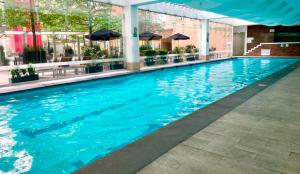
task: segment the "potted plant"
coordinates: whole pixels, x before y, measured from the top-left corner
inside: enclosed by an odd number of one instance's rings
[[[71,46],[68,45],[64,47],[64,54],[66,57],[70,57],[74,56],[74,51]]]
[[[83,60],[87,60],[98,59],[102,57],[103,55],[103,53],[99,46],[86,46],[82,48],[83,52]]]
[[[195,56],[192,54],[196,52],[195,51],[196,47],[193,45],[187,45],[185,49],[186,54],[187,53],[190,53],[190,55],[187,55],[186,60],[189,61],[195,61]]]
[[[192,50],[194,46],[192,45],[187,45],[185,48],[185,53],[192,53]]]
[[[118,58],[119,56],[118,52],[119,54],[119,48],[117,47],[111,47],[110,49],[110,53],[109,58]]]
[[[35,49],[27,47],[24,47],[23,56],[23,60],[24,64],[35,63],[45,63],[47,62],[46,57],[46,52],[43,47],[39,47]]]
[[[172,50],[173,54],[178,54],[178,56],[174,57],[173,61],[174,63],[178,63],[183,61],[182,56],[182,55],[184,52],[184,48],[180,47],[175,47],[173,51]]]
[[[29,67],[25,69],[21,69],[17,68],[11,70],[11,83],[17,83],[29,81],[39,80],[39,77],[35,70],[32,66],[29,66]]]
[[[157,50],[157,55],[158,55],[160,56],[156,59],[156,63],[159,64],[167,64],[168,63],[167,58],[167,54],[169,53],[165,50]]]
[[[148,50],[144,51],[144,53],[145,57],[146,55],[145,62],[146,67],[147,66],[151,66],[155,64],[155,60],[156,52],[155,50]]]
[[[152,50],[152,47],[149,45],[143,45],[141,46],[140,47],[140,56],[145,56],[145,51],[150,50]]]
[[[112,62],[110,65],[110,68],[111,70],[124,69],[124,62],[120,61],[116,62]]]
[[[88,74],[90,73],[94,73],[103,72],[103,67],[102,63],[98,63],[95,62],[87,64],[85,68],[85,72]]]

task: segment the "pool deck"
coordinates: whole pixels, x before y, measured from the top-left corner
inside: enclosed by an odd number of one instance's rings
[[[258,174],[300,174],[300,168],[300,62],[282,70],[241,90],[199,110],[184,118],[164,127],[150,135],[143,138],[75,172],[76,174],[98,173],[131,174],[129,173],[150,174],[158,174],[156,173],[169,174],[179,173],[186,174],[197,174],[201,173],[208,174]]]
[[[181,173],[197,174],[202,173],[208,174],[225,173],[236,174],[234,173],[261,174],[300,174],[300,72],[300,68],[298,68],[276,83],[270,86],[216,121],[204,129],[178,145],[137,173],[142,174],[147,174],[162,173],[166,174]]]
[[[79,82],[89,81],[91,80],[102,79],[120,76],[136,73],[138,73],[136,72],[131,71],[123,69],[123,70],[108,71],[106,72],[91,74],[76,75],[63,76],[58,79],[42,79],[37,81],[27,82],[17,84],[3,85],[7,83],[9,82],[1,83],[0,84],[0,94],[5,94],[34,89],[59,85],[68,84]],[[176,67],[185,66],[210,62],[224,60],[229,59],[233,59],[231,58],[218,58],[220,59],[208,60],[200,60],[191,62],[175,63],[164,65],[160,65],[148,67],[142,67],[140,71],[137,71],[140,72],[145,72],[168,68]],[[0,71],[0,79],[3,79],[8,77],[7,72]]]

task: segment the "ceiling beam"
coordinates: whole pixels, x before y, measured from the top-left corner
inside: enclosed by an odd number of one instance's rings
[[[131,0],[131,5],[141,6],[146,5],[159,3],[165,1],[163,0]]]

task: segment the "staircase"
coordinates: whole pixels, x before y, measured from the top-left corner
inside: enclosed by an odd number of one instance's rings
[[[252,48],[246,52],[245,51],[244,55],[248,55],[249,54],[263,45],[265,43],[261,43],[256,46]]]
[[[264,56],[261,52],[262,49],[266,49],[271,51],[270,56],[300,56],[300,42],[277,42],[275,43],[261,43],[249,50],[243,55],[246,56]]]

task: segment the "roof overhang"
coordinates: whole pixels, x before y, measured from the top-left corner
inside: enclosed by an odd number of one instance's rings
[[[194,3],[199,2],[199,0],[97,0],[97,1],[106,3],[110,3],[116,5],[122,6],[131,5],[135,5],[139,7],[139,9],[170,15],[185,17],[193,19],[198,19],[200,20],[205,19],[209,19],[213,21],[225,23],[237,26],[242,25],[254,25],[257,23],[253,22],[249,22],[249,21],[236,18],[229,17],[220,13],[219,14],[217,13],[211,12],[204,10],[199,9],[201,8],[194,8],[200,6],[193,6]],[[213,0],[209,0],[207,1],[211,1]]]
[[[295,25],[300,25],[300,0],[165,0],[172,3],[179,4],[201,10],[204,10],[231,17],[271,26],[280,25],[288,25],[286,26]]]

